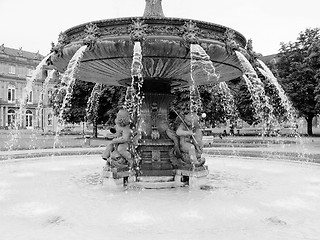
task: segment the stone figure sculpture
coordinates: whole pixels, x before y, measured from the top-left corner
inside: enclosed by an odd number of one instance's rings
[[[200,128],[198,116],[196,114],[192,114],[188,113],[185,117],[177,129],[176,132],[180,139],[180,147],[182,154],[182,159],[185,163],[194,165],[195,166],[200,166],[205,163],[205,159],[201,157],[203,149],[202,133]]]
[[[112,167],[124,168],[129,166],[131,169],[133,166],[133,161],[132,156],[129,150],[131,139],[132,132],[130,128],[130,115],[128,111],[124,109],[120,109],[115,120],[115,126],[116,136],[106,148],[105,152],[103,154],[102,158],[107,161],[108,164]]]

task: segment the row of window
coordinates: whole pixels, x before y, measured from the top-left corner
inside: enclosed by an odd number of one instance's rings
[[[15,110],[11,109],[9,109],[7,115],[7,122],[8,126],[14,126],[15,124],[17,114],[16,114]],[[26,127],[32,127],[33,125],[33,115],[31,110],[27,110],[25,116],[25,123]],[[47,117],[47,124],[48,126],[52,126],[53,121],[53,117],[51,113],[49,113]]]
[[[0,64],[0,75],[1,73],[8,74],[22,76],[26,77],[27,76],[32,76],[34,69],[29,68],[21,66],[17,66],[5,64]]]
[[[9,103],[14,103],[16,99],[16,90],[15,86],[9,85],[7,94],[7,98]],[[32,103],[33,99],[33,93],[31,90],[27,97],[27,103]]]
[[[8,88],[7,94],[7,98],[9,103],[14,103],[16,99],[16,87],[12,85],[9,85]],[[27,97],[27,103],[32,103],[33,101],[33,93],[31,90]],[[49,90],[48,93],[48,98],[50,99],[52,95],[52,90]],[[43,94],[42,96],[42,101],[43,99]]]

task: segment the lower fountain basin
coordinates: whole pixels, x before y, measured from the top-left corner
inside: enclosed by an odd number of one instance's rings
[[[158,190],[146,190],[137,188],[126,190],[115,188],[112,181],[99,184],[100,174],[104,163],[98,155],[84,156],[52,157],[31,159],[2,161],[0,169],[0,221],[1,225],[0,234],[2,238],[10,240],[35,239],[68,239],[72,238],[97,240],[105,238],[112,239],[147,239],[151,237],[155,239],[248,239],[317,239],[319,235],[320,214],[318,210],[320,206],[320,168],[316,165],[238,157],[206,156],[208,166],[210,170],[206,183],[194,187]]]

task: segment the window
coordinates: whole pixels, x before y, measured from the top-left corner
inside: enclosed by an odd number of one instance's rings
[[[8,112],[8,116],[7,114],[8,120],[8,126],[9,126],[13,127],[15,124],[16,113],[15,112],[13,109],[9,109]]]
[[[15,66],[11,65],[9,67],[9,74],[15,74],[15,70],[16,70]]]
[[[48,102],[51,102],[52,95],[53,93],[52,89],[49,89],[48,92]]]
[[[5,64],[0,63],[0,73],[8,73],[6,72],[6,68]]]
[[[27,110],[26,113],[26,126],[27,128],[30,127],[28,128],[32,127],[32,121],[33,117],[32,112],[31,110]]]
[[[48,115],[48,123],[47,121],[48,125],[48,126],[52,126],[52,115],[50,112]]]
[[[33,69],[28,68],[27,71],[27,76],[32,76],[33,72]]]
[[[16,72],[19,77],[25,76],[24,71],[24,67],[19,66],[19,67],[16,68]]]
[[[16,91],[15,86],[11,85],[9,85],[8,88],[8,93],[7,98],[8,96],[8,102],[11,103],[15,101],[16,97],[15,95]]]
[[[27,103],[32,103],[33,99],[33,93],[31,90],[30,92],[27,96]]]

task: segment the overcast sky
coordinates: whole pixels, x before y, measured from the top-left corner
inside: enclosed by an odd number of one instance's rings
[[[164,13],[166,17],[186,18],[205,21],[222,25],[236,30],[241,33],[248,39],[253,39],[253,47],[256,52],[266,55],[277,53],[280,47],[280,42],[295,41],[299,33],[307,28],[320,28],[320,0],[306,0],[302,1],[290,0],[170,0],[163,0],[162,4]],[[35,52],[39,50],[42,55],[48,55],[52,42],[56,43],[60,32],[64,31],[74,26],[92,21],[113,18],[142,16],[145,5],[145,0],[92,0],[88,1],[74,0],[56,0],[52,1],[42,0],[0,0],[0,20],[1,24],[0,43],[8,47]]]

